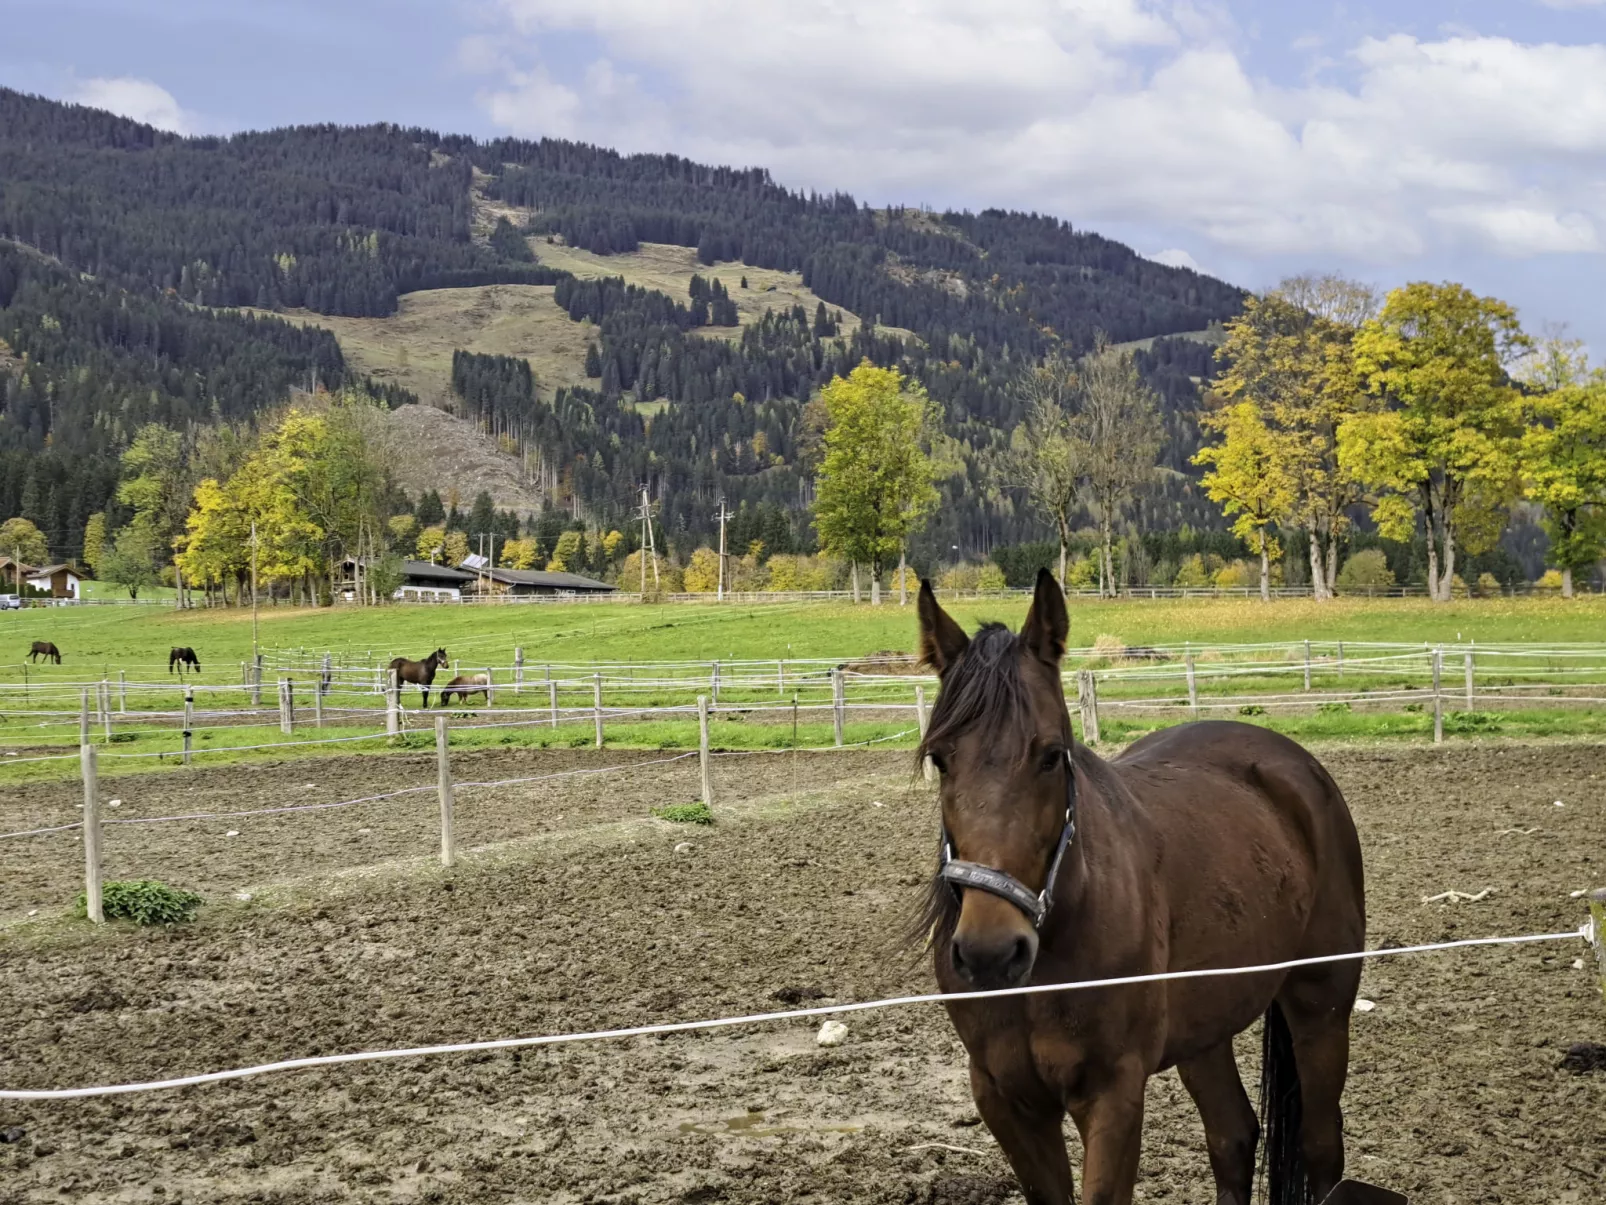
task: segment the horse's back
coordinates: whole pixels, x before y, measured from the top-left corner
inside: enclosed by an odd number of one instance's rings
[[[1314,755],[1289,738],[1257,726],[1227,721],[1207,721],[1170,728],[1141,739],[1109,764],[1155,828],[1162,857],[1171,865],[1185,900],[1174,901],[1230,932],[1247,911],[1272,906],[1309,921],[1300,954],[1356,947],[1364,935],[1364,884],[1358,835],[1342,792]]]

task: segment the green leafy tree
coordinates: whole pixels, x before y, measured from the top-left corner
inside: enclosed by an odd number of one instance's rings
[[[1338,576],[1337,584],[1344,593],[1363,593],[1391,587],[1396,584],[1395,575],[1389,567],[1384,553],[1380,549],[1372,548],[1358,551],[1346,559]]]
[[[157,583],[159,576],[155,558],[159,554],[150,532],[145,527],[131,522],[117,533],[109,552],[102,556],[101,575],[103,580],[127,590],[131,599],[137,599],[140,591]]]
[[[192,484],[183,436],[160,423],[148,423],[141,427],[121,457],[121,478],[117,492],[118,501],[134,509],[133,523],[143,528],[156,555],[165,562],[179,536],[183,532],[190,507]]]
[[[871,567],[872,601],[879,604],[882,567],[901,552],[907,540],[937,503],[933,465],[925,447],[934,416],[931,404],[919,385],[908,385],[896,369],[876,368],[867,361],[844,378],[835,376],[820,392],[827,423],[823,436],[824,453],[817,482],[815,519],[822,550]]]
[[[1339,463],[1359,481],[1382,492],[1372,514],[1386,538],[1410,539],[1419,517],[1426,531],[1429,593],[1436,601],[1450,601],[1457,550],[1484,551],[1498,541],[1506,511],[1519,489],[1519,449],[1523,423],[1523,405],[1506,369],[1530,345],[1511,306],[1454,284],[1413,283],[1390,293],[1379,316],[1363,326],[1353,341],[1356,371],[1368,390],[1385,401],[1386,409],[1350,416],[1339,428]]]
[[[1522,435],[1521,452],[1525,497],[1544,506],[1545,526],[1551,541],[1549,561],[1561,570],[1563,597],[1574,595],[1574,572],[1590,569],[1606,552],[1606,374],[1597,373],[1592,379],[1569,382],[1530,401],[1537,420]]]
[[[1216,354],[1222,367],[1212,391],[1227,403],[1254,402],[1265,426],[1279,440],[1282,470],[1295,489],[1287,519],[1307,532],[1314,597],[1320,601],[1332,596],[1340,542],[1350,523],[1349,512],[1367,496],[1364,486],[1339,461],[1337,432],[1342,423],[1353,414],[1378,408],[1378,401],[1367,393],[1355,373],[1352,345],[1355,333],[1377,310],[1377,298],[1371,287],[1341,277],[1304,275],[1286,279],[1264,296],[1248,298],[1241,313],[1226,324],[1227,338]]]
[[[1233,520],[1232,533],[1257,545],[1260,562],[1260,592],[1263,600],[1269,600],[1271,562],[1278,557],[1277,542],[1270,532],[1292,514],[1297,486],[1288,471],[1287,441],[1270,432],[1254,402],[1243,401],[1204,418],[1204,425],[1219,434],[1223,442],[1200,449],[1193,462],[1207,467],[1202,483],[1210,499],[1222,505],[1225,514]]]
[[[1056,355],[1029,370],[1018,382],[1016,389],[1025,406],[1025,418],[1011,436],[1012,483],[1023,487],[1032,506],[1055,525],[1059,546],[1059,579],[1062,589],[1066,588],[1067,554],[1080,487],[1082,445],[1073,437],[1072,422],[1077,400],[1077,378],[1074,363]]]
[[[32,521],[26,518],[14,517],[0,524],[0,554],[33,567],[39,567],[49,560],[48,544],[44,535]]]
[[[547,571],[560,572],[566,571],[575,572],[582,568],[585,555],[585,542],[583,533],[575,530],[566,530],[559,536],[554,546],[553,554],[546,565]]]
[[[91,515],[86,523],[83,542],[83,561],[92,573],[98,573],[98,566],[106,548],[107,530],[107,520],[104,512],[98,512]]]

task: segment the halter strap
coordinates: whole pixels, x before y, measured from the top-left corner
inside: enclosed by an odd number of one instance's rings
[[[1018,879],[1004,871],[978,863],[955,859],[953,855],[953,839],[944,826],[943,834],[942,863],[938,876],[949,884],[957,897],[961,889],[969,888],[984,891],[1012,903],[1026,915],[1035,929],[1040,929],[1052,905],[1054,889],[1064,856],[1075,837],[1075,787],[1074,766],[1068,750],[1064,758],[1067,777],[1066,807],[1061,831],[1042,890],[1035,893]]]

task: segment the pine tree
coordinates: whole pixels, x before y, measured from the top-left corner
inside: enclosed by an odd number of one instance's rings
[[[602,364],[597,344],[591,343],[587,348],[584,365],[584,372],[587,377],[593,379],[600,378],[602,374]]]

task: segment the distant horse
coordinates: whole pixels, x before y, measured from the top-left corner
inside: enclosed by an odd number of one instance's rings
[[[388,667],[396,676],[398,682],[412,683],[421,686],[422,706],[427,709],[429,702],[429,690],[439,666],[449,661],[448,654],[444,648],[439,648],[421,661],[413,661],[399,656],[390,662]]]
[[[1363,870],[1357,834],[1341,791],[1314,757],[1284,736],[1233,721],[1186,724],[1148,735],[1108,762],[1074,743],[1060,676],[1069,623],[1063,593],[1045,570],[1019,636],[993,623],[969,638],[923,583],[918,606],[922,657],[941,677],[941,690],[919,751],[941,774],[940,860],[917,931],[928,934],[939,988],[950,993],[1265,964],[1360,951],[1365,929]],[[969,1055],[972,1095],[1032,1205],[1066,1205],[1075,1198],[1062,1121],[1068,1110],[1082,1136],[1084,1202],[1130,1205],[1137,1176],[1146,1080],[1175,1065],[1202,1118],[1219,1205],[1247,1205],[1263,1136],[1271,1204],[1324,1200],[1343,1177],[1344,1143],[1340,1103],[1349,1057],[1349,1025],[1362,965],[1353,959],[1291,969],[953,1002],[946,1009]],[[1262,1127],[1239,1079],[1232,1038],[1263,1016]]]
[[[197,655],[192,648],[185,646],[178,646],[170,649],[169,672],[173,672],[176,665],[181,677],[187,665],[192,667],[196,673],[200,672],[202,667]]]
[[[40,656],[59,665],[62,660],[61,652],[54,643],[46,641],[33,641],[28,658],[36,661]]]
[[[489,705],[491,680],[489,672],[478,672],[456,676],[440,693],[440,707],[447,707],[454,692],[461,703],[465,703],[469,694],[476,693],[481,695],[483,704]]]

